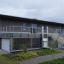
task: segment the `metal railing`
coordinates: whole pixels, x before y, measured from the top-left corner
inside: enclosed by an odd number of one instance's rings
[[[5,32],[3,33],[4,32],[0,33],[0,38],[40,38],[41,34],[42,33],[29,33],[27,32],[28,33],[23,32],[22,34],[22,32],[18,33],[14,32],[8,33],[10,32]]]

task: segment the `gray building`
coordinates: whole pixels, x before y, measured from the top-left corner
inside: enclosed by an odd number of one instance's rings
[[[23,49],[23,47],[27,47],[27,49],[32,50],[32,49],[47,48],[53,48],[51,47],[56,48],[64,48],[64,24],[60,23],[51,22],[47,21],[38,20],[34,19],[30,19],[18,17],[11,16],[5,15],[0,15],[0,49],[3,50],[7,51],[8,52],[18,51]]]

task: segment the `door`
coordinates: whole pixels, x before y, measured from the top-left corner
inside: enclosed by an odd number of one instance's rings
[[[8,52],[10,52],[10,39],[2,39],[2,49]]]

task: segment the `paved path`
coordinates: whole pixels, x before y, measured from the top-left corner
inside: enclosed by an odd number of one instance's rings
[[[35,58],[31,58],[33,59],[26,60],[19,64],[38,64],[38,63],[50,60],[60,58],[64,57],[64,53],[58,53],[60,54],[56,54],[50,55],[42,56]]]

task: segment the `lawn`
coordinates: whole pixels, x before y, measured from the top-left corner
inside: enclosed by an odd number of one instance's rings
[[[36,51],[39,56],[47,55],[52,54],[60,53],[61,52],[53,49],[44,49],[46,48],[42,49]]]
[[[50,61],[39,63],[40,64],[64,64],[64,58],[60,58],[62,59],[57,59]]]
[[[8,54],[1,55],[0,53],[0,64],[17,64],[18,61],[22,61],[28,59],[40,56],[46,55],[59,53],[59,51],[48,49],[42,49],[38,50],[28,51],[19,52]]]
[[[3,55],[0,55],[0,64],[16,64],[17,62],[16,61],[11,59],[11,60]]]

